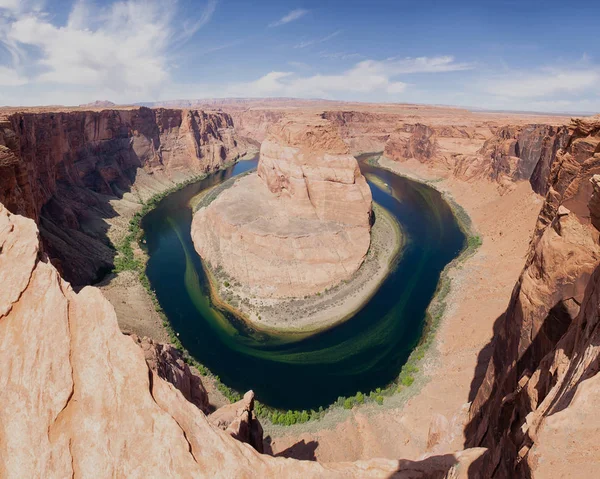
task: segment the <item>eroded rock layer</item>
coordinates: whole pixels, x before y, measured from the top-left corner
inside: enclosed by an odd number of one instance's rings
[[[558,151],[550,173],[546,198],[540,214],[524,270],[515,288],[505,315],[499,319],[499,326],[493,341],[493,351],[484,380],[471,407],[471,422],[466,430],[467,445],[482,445],[490,448],[481,477],[527,477],[538,474],[542,477],[573,477],[573,471],[577,471],[578,477],[593,477],[594,464],[598,455],[597,437],[600,432],[600,420],[589,409],[590,404],[597,402],[598,384],[600,305],[600,249],[597,223],[600,186],[600,170],[600,119],[574,120],[564,147]]]
[[[262,144],[258,172],[240,179],[230,188],[221,193],[215,201],[195,214],[192,226],[192,235],[197,252],[214,268],[222,268],[227,275],[251,289],[253,295],[267,297],[299,297],[314,294],[351,277],[362,263],[370,245],[371,193],[355,158],[350,155],[347,147],[328,122],[309,118],[308,123],[284,121],[272,128],[270,135]]]
[[[90,284],[112,266],[114,252],[109,246],[106,219],[118,216],[111,202],[129,192],[135,193],[132,200],[139,201],[197,174],[213,170],[243,153],[242,145],[238,145],[230,116],[224,113],[209,113],[199,110],[179,110],[138,108],[95,111],[77,111],[46,113],[13,113],[0,124],[0,199],[10,211],[35,219],[40,227],[45,250],[70,282],[76,285]]]
[[[88,287],[76,294],[40,252],[36,227],[33,220],[11,214],[0,203],[0,276],[4,279],[0,292],[0,458],[0,478],[94,477],[158,477],[162,478],[201,477],[353,478],[376,477],[466,477],[470,466],[482,456],[480,448],[421,461],[374,460],[351,463],[322,464],[261,455],[250,446],[235,439],[242,439],[247,429],[248,404],[240,404],[233,413],[214,420],[221,425],[228,424],[225,431],[211,424],[203,412],[146,364],[143,350],[119,331],[114,309],[96,288]]]

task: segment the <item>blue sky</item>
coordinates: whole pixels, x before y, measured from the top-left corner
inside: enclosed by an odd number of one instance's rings
[[[122,0],[117,2],[96,0],[0,0],[0,105],[77,104],[105,98],[120,103],[188,98],[235,97],[294,97],[387,102],[409,102],[468,106],[493,109],[582,112],[600,112],[600,2],[582,0],[575,4],[555,0],[457,1],[350,0],[306,1],[174,0]]]

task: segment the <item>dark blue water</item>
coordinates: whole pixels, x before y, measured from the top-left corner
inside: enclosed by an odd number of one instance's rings
[[[368,392],[393,381],[422,336],[426,310],[434,293],[442,270],[463,248],[465,239],[448,205],[437,191],[426,185],[396,175],[361,161],[361,171],[387,184],[385,192],[370,181],[374,200],[392,213],[400,223],[407,243],[397,266],[370,301],[349,320],[327,331],[299,340],[292,337],[274,336],[252,330],[211,306],[200,258],[195,253],[190,234],[192,214],[188,201],[199,192],[256,166],[256,161],[239,163],[167,197],[143,221],[149,256],[147,275],[165,312],[183,344],[194,357],[218,375],[224,383],[241,392],[252,388],[260,402],[283,409],[309,409],[328,405],[341,396],[352,396],[358,391]]]

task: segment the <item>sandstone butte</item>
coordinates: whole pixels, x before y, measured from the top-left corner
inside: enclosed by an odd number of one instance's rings
[[[73,216],[70,229],[73,245],[86,245],[90,237],[82,220],[87,200],[105,204],[104,183],[112,189],[121,176],[104,175],[102,144],[87,145],[96,155],[93,177],[105,179],[81,184],[86,170],[75,166],[90,155],[73,140],[59,158],[52,153],[73,118],[147,115],[155,118],[160,110],[146,110],[6,112],[1,129],[0,192],[0,334],[0,477],[498,477],[598,477],[600,420],[595,407],[599,398],[600,244],[600,118],[577,119],[568,124],[564,119],[485,114],[431,107],[300,103],[295,106],[248,100],[207,106],[227,108],[230,120],[229,132],[234,143],[261,142],[273,123],[308,112],[332,123],[353,154],[386,150],[385,166],[403,174],[435,179],[465,205],[484,235],[483,247],[453,274],[456,282],[447,299],[453,303],[443,319],[436,348],[441,360],[424,364],[430,379],[404,406],[372,412],[352,411],[351,420],[316,434],[318,463],[261,455],[250,444],[252,435],[251,393],[240,404],[207,416],[205,390],[170,348],[120,333],[114,309],[96,288],[86,287],[76,293],[52,264],[64,265],[70,248],[50,248],[53,236],[44,223],[52,219],[60,230],[70,223],[47,207],[66,193]],[[140,180],[157,175],[164,179],[163,189],[174,183],[167,161],[154,167],[149,158],[164,158],[155,144],[135,169],[129,188],[150,192]],[[126,158],[147,135],[141,130],[127,129]],[[45,149],[21,148],[37,135]],[[69,133],[82,136],[86,123],[78,120]],[[204,138],[218,148],[219,127]],[[116,217],[126,216],[122,201],[113,201]],[[272,450],[276,455],[287,442],[283,435]],[[536,219],[530,244],[528,215]],[[209,165],[197,157],[197,168],[203,172]],[[311,440],[311,433],[302,433],[300,440]],[[225,146],[225,156],[238,154]],[[516,252],[525,253],[525,267]]]
[[[250,288],[250,294],[260,297],[286,298],[313,295],[350,278],[362,264],[370,245],[371,192],[355,158],[329,122],[309,118],[305,121],[285,121],[272,126],[268,138],[262,142],[257,173],[248,175],[238,180],[207,206],[195,213],[192,225],[192,236],[197,252],[214,268],[221,268],[232,280]]]

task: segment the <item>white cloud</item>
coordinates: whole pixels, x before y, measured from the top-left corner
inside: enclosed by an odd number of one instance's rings
[[[0,9],[4,9],[8,10],[15,11],[19,10],[21,1],[19,0],[0,0]]]
[[[294,48],[306,48],[306,47],[325,42],[339,35],[339,34],[343,31],[339,30],[331,34],[321,38],[301,42],[294,46]]]
[[[129,102],[143,100],[156,95],[165,83],[170,80],[170,61],[169,52],[173,47],[186,41],[199,29],[209,21],[216,8],[216,0],[208,0],[197,18],[182,22],[177,18],[177,0],[120,0],[100,9],[94,4],[80,0],[75,3],[64,26],[53,24],[53,16],[33,8],[23,11],[17,9],[6,15],[0,28],[0,40],[12,57],[12,66],[2,66],[0,70],[0,85],[23,85],[28,80],[32,86],[31,97],[35,98],[33,90],[60,90],[59,98],[72,98],[73,91],[68,94],[65,90],[80,90],[82,96],[94,91],[116,101]],[[30,103],[30,98],[23,94],[24,103]],[[0,0],[0,6],[8,5],[7,0]],[[46,98],[47,94],[40,94],[38,98]]]
[[[275,27],[279,26],[284,25],[297,20],[301,18],[306,15],[310,11],[303,9],[296,9],[291,11],[287,14],[276,21],[270,24],[269,23],[269,27]]]
[[[204,89],[203,94],[194,96],[247,97],[270,97],[277,96],[311,98],[350,98],[360,96],[381,95],[388,101],[393,101],[406,90],[408,84],[396,77],[417,73],[431,73],[463,70],[471,68],[470,64],[454,62],[453,57],[421,57],[419,58],[391,59],[382,61],[368,60],[360,62],[351,68],[338,74],[318,74],[307,76],[301,76],[295,73],[275,71],[269,73],[254,81],[225,85],[217,90],[209,87]]]
[[[513,73],[487,81],[483,87],[486,92],[503,97],[516,98],[538,98],[558,94],[573,94],[592,89],[596,89],[600,83],[600,68],[593,68],[566,70],[548,69],[532,73]]]
[[[19,75],[19,74],[15,69],[7,67],[0,66],[0,86],[14,86],[25,85],[28,81],[27,79]]]

